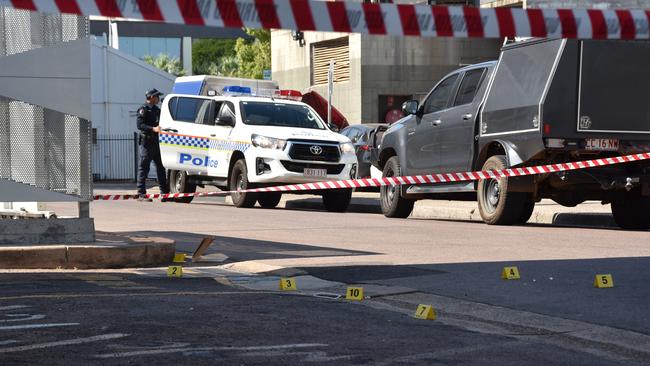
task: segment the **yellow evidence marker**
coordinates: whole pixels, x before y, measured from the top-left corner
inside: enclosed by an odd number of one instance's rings
[[[428,305],[420,304],[416,310],[414,317],[419,319],[430,320],[435,320],[436,318],[436,313],[434,309],[433,309],[431,305]]]
[[[519,269],[515,266],[511,266],[509,267],[504,267],[501,276],[501,278],[507,280],[520,279]]]
[[[167,270],[167,273],[168,277],[182,277],[183,271],[183,267],[181,266],[169,266]]]
[[[279,286],[280,284],[280,289],[284,291],[293,291],[297,290],[297,286],[296,281],[294,278],[281,278],[280,281]]]
[[[614,287],[614,284],[613,279],[611,274],[597,274],[594,281],[593,286],[597,288],[610,288]]]
[[[346,300],[362,301],[364,298],[364,291],[362,287],[347,287],[346,296]]]
[[[186,254],[184,253],[175,253],[173,260],[174,263],[184,263],[186,259]]]

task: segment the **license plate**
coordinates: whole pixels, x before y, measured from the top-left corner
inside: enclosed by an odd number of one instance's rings
[[[586,139],[586,144],[585,148],[588,150],[611,151],[617,151],[619,148],[619,139]]]
[[[305,168],[304,171],[304,175],[308,177],[326,177],[327,175],[327,171],[328,170],[324,169]]]

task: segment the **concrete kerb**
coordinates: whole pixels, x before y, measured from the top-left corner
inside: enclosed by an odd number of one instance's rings
[[[172,262],[175,251],[175,244],[172,240],[161,238],[141,238],[140,242],[135,242],[126,237],[124,241],[119,241],[88,243],[82,243],[70,245],[24,246],[8,246],[0,247],[0,268],[5,269],[95,269],[140,267],[155,266]]]

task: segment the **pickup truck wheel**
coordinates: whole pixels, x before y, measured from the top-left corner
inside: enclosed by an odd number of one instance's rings
[[[169,183],[170,193],[196,193],[196,185],[191,183],[188,178],[186,172],[171,170],[169,177]],[[190,203],[194,197],[184,197],[183,198],[179,198],[171,199],[175,202],[184,203]]]
[[[244,190],[252,188],[247,178],[248,177],[246,163],[245,159],[239,159],[234,165],[231,172],[229,189],[232,191]],[[243,193],[235,192],[230,194],[231,196],[234,206],[242,208],[252,208],[255,204],[258,198],[256,193]]]
[[[393,218],[407,218],[412,212],[415,201],[403,198],[401,195],[400,185],[393,186],[389,185],[380,187],[380,200],[382,212],[386,217]],[[401,170],[398,157],[393,155],[386,163],[383,170],[383,177],[401,176]]]
[[[347,209],[350,203],[352,195],[352,189],[337,189],[333,190],[329,190],[324,193],[322,197],[324,205],[327,211],[332,212],[345,212]]]
[[[508,178],[502,178],[498,179],[489,179],[479,180],[478,187],[477,197],[480,215],[485,223],[492,225],[510,225],[524,222],[528,220],[532,212],[529,202],[532,201],[530,194],[526,193],[508,191]],[[483,166],[482,170],[498,170],[507,168],[506,157],[502,155],[496,155],[489,158]]]
[[[646,230],[650,229],[650,216],[647,215],[650,211],[650,197],[646,196],[642,196],[638,190],[635,191],[623,193],[614,197],[611,204],[611,208],[614,219],[618,226],[627,230]]]
[[[257,200],[259,204],[262,208],[266,208],[268,209],[275,208],[279,203],[281,199],[282,195],[281,193],[259,193],[258,196]]]

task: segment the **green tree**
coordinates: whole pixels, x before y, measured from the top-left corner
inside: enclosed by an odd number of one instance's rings
[[[197,40],[193,44],[193,73],[199,75],[204,74],[222,76],[263,79],[263,70],[270,69],[271,65],[271,41],[270,31],[264,30],[244,29],[250,37],[249,39],[240,38],[236,40],[210,39]]]
[[[155,57],[149,55],[143,56],[143,61],[159,69],[174,75],[177,76],[183,76],[187,73],[183,68],[181,62],[178,58],[170,57],[166,54],[161,54]]]
[[[215,65],[219,65],[222,58],[235,56],[235,48],[236,40],[232,39],[197,39],[193,41],[192,48],[193,73],[198,75],[205,74],[210,74],[209,69]]]
[[[246,33],[253,37],[252,41],[239,38],[235,46],[235,50],[239,65],[239,77],[262,79],[264,70],[271,68],[271,36],[269,30],[245,29]]]
[[[218,63],[211,63],[208,68],[205,74],[230,77],[237,76],[239,67],[237,57],[231,56],[226,56],[219,59]]]

